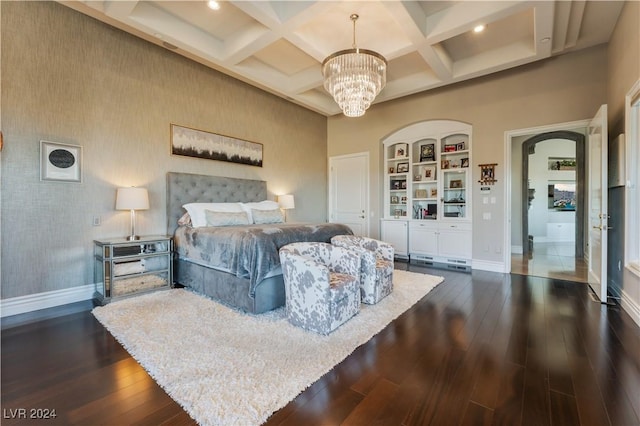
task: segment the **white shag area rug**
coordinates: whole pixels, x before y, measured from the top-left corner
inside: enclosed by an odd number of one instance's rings
[[[326,337],[289,325],[282,308],[260,315],[245,314],[183,289],[158,292],[116,302],[92,310],[95,316],[173,399],[201,425],[257,425],[266,421],[271,414],[284,406],[397,317],[413,305],[444,279],[440,277],[394,270],[394,292],[375,305],[361,305],[361,312]]]

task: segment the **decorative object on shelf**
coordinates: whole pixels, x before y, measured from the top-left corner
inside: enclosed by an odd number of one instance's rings
[[[431,199],[432,198],[436,198],[437,196],[437,188],[432,188],[430,192]]]
[[[399,173],[407,173],[409,170],[409,163],[407,162],[405,163],[398,163],[397,165],[396,172]]]
[[[408,144],[396,144],[394,158],[406,158],[408,154]]]
[[[42,140],[40,142],[40,181],[50,181],[82,183],[82,147],[77,145],[64,144]]]
[[[357,117],[362,116],[385,85],[387,64],[386,59],[377,52],[358,48],[356,44],[356,22],[359,17],[356,13],[349,16],[353,24],[353,41],[352,48],[336,52],[326,58],[322,64],[322,68],[325,89],[330,93],[343,112],[346,117]]]
[[[454,152],[457,150],[456,147],[458,145],[454,144],[447,144],[449,145],[444,145],[444,152]]]
[[[422,180],[422,175],[420,173],[416,173],[415,175],[414,173],[414,181],[416,181],[417,182]]]
[[[406,196],[402,196],[400,200],[400,204],[407,204],[407,198]]]
[[[416,189],[415,193],[415,197],[419,199],[423,198],[427,198],[427,190],[425,189]]]
[[[171,124],[171,142],[172,154],[207,159],[230,162],[262,167],[263,163],[263,145],[259,143],[244,140],[209,132]]]
[[[389,173],[391,174],[395,173],[395,167],[389,167]]]
[[[287,210],[296,208],[295,207],[295,203],[294,196],[291,194],[283,194],[285,195],[280,195],[277,197],[277,201],[279,205],[280,209],[284,210],[284,220],[286,223],[287,219]]]
[[[116,210],[130,210],[131,220],[130,235],[125,238],[129,241],[139,240],[140,237],[136,235],[135,226],[136,219],[135,218],[135,210],[145,210],[149,209],[149,204],[148,193],[145,188],[131,187],[125,188],[118,188],[116,196]]]
[[[461,167],[464,168],[469,167],[469,159],[467,158],[462,158],[461,161]]]
[[[442,169],[449,169],[450,167],[450,160],[442,160],[441,165]]]
[[[393,194],[390,198],[390,203],[393,204],[399,204],[399,197],[394,195]]]
[[[490,164],[480,164],[479,166],[481,169],[481,178],[478,182],[484,185],[492,185],[497,181],[495,178],[495,166],[497,166],[497,163],[492,163]]]
[[[456,151],[460,151],[465,150],[465,146],[464,142],[460,142],[456,144]]]
[[[424,177],[428,179],[431,179],[431,169],[426,169],[424,172]]]
[[[420,148],[420,155],[419,160],[420,162],[435,161],[435,145],[431,143],[429,144],[421,145]]]
[[[407,188],[407,184],[406,180],[404,180],[400,182],[400,185],[401,189],[405,189]]]

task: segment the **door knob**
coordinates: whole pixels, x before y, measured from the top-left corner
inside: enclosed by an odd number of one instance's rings
[[[597,229],[602,230],[603,229],[601,225],[597,225],[599,226],[593,226],[594,229]]]

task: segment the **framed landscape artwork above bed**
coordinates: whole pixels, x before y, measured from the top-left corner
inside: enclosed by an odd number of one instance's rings
[[[262,167],[263,157],[263,145],[258,143],[187,127],[171,124],[171,146],[172,154],[200,158],[245,164],[255,166]]]

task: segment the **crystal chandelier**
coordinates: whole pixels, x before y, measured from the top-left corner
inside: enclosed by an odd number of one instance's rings
[[[329,56],[323,61],[322,68],[324,79],[324,87],[333,97],[342,110],[345,116],[352,117],[362,116],[386,83],[386,72],[387,62],[383,56],[373,51],[356,48],[355,27],[359,15],[353,14],[349,17],[353,23],[353,49],[339,51]]]

